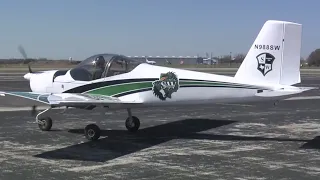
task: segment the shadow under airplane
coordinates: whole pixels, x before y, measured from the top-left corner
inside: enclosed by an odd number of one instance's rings
[[[95,141],[90,141],[83,143],[70,146],[64,148],[46,152],[34,156],[36,157],[50,159],[63,159],[87,161],[104,162],[160,144],[175,139],[190,139],[213,140],[221,140],[225,141],[229,140],[234,141],[286,141],[307,142],[304,146],[312,141],[297,139],[275,138],[253,137],[226,135],[206,134],[200,132],[204,131],[237,122],[238,121],[224,120],[198,119],[187,119],[173,122],[152,127],[144,128],[133,134],[130,133],[126,130],[101,130],[101,136],[108,136]],[[80,134],[83,134],[83,129],[72,129],[68,132]],[[320,143],[318,139],[317,142],[313,142],[312,144],[306,145],[310,148],[320,149],[320,147],[313,146]]]

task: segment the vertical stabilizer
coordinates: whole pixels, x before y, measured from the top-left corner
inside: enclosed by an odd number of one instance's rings
[[[245,58],[235,76],[236,79],[242,82],[259,83],[269,83],[287,85],[292,85],[301,82],[300,77],[300,59],[302,28],[301,24],[283,21],[269,20],[263,26]]]

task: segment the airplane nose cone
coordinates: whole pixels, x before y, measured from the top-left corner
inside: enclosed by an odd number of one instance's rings
[[[31,76],[31,73],[28,73],[23,76],[25,78],[23,79],[30,80]]]

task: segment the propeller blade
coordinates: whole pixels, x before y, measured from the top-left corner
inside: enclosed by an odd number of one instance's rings
[[[31,115],[34,116],[35,116],[37,112],[35,104],[33,107],[32,105]]]
[[[28,61],[28,58],[26,53],[25,50],[22,45],[19,45],[18,48],[19,52],[20,52],[24,59],[24,64],[28,64],[28,67],[29,73],[33,73],[33,71],[31,69],[30,65],[30,61]]]
[[[27,55],[24,49],[20,44],[18,48],[19,51],[22,55],[25,60],[27,60]]]
[[[33,71],[31,69],[30,64],[28,64],[29,73],[33,73]]]

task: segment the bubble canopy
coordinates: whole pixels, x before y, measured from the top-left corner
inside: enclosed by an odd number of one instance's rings
[[[142,63],[142,62],[134,60],[122,55],[112,54],[98,54],[90,57],[84,60],[80,63],[74,68],[70,70],[70,74],[74,80],[83,81],[90,81],[110,76],[126,73],[131,71],[135,68],[140,64]]]

